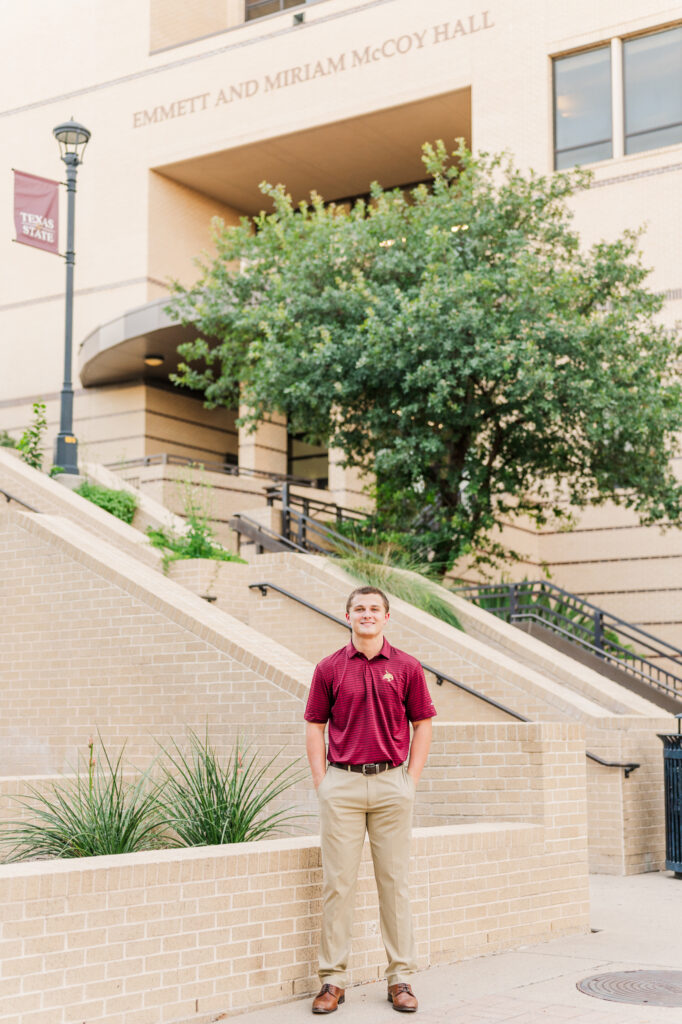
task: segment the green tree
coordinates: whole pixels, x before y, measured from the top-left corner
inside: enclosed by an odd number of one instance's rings
[[[348,463],[376,472],[377,515],[371,526],[444,568],[465,553],[490,561],[510,554],[491,538],[495,525],[522,515],[540,525],[573,509],[610,500],[635,510],[643,523],[680,523],[682,491],[669,466],[682,422],[679,374],[681,338],[656,320],[663,301],[646,287],[636,230],[585,249],[571,223],[569,196],[590,185],[584,170],[545,176],[518,171],[508,156],[474,156],[462,146],[450,156],[441,142],[424,146],[424,161],[432,182],[406,194],[372,186],[371,198],[348,207],[325,204],[317,194],[296,209],[283,187],[260,186],[275,210],[233,228],[215,223],[216,257],[204,264],[200,283],[192,290],[175,289],[174,316],[195,326],[202,336],[180,348],[184,362],[174,380],[202,392],[207,405],[244,403],[251,410],[244,419],[252,425],[276,409],[309,441],[339,446]]]

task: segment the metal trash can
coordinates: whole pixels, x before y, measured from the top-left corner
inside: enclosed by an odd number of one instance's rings
[[[680,732],[682,716],[678,714],[678,735],[658,734],[663,743],[666,841],[666,869],[674,871],[676,878],[682,878],[682,736]]]

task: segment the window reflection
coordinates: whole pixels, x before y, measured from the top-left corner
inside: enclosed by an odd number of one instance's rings
[[[320,488],[328,487],[329,467],[329,459],[327,447],[309,444],[302,439],[301,435],[288,433],[287,474],[305,480]]]
[[[629,154],[682,142],[682,27],[625,41],[623,49],[625,122],[625,152]]]
[[[570,167],[578,163],[588,163],[612,157],[611,74],[611,55],[609,45],[554,61],[554,114],[555,136],[555,167],[559,169]]]
[[[301,6],[305,4],[307,0],[246,0],[245,11],[245,17],[247,21],[273,14],[292,8]]]

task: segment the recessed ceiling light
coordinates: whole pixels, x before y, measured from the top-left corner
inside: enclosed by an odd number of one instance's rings
[[[152,367],[157,367],[162,365],[164,361],[164,357],[160,355],[149,355],[144,358],[145,365]]]

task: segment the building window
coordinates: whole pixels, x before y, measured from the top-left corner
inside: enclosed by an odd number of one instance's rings
[[[682,26],[624,41],[623,50],[624,115],[625,119],[625,153],[629,154],[667,146],[682,142]]]
[[[611,48],[607,45],[574,55],[554,60],[554,112],[555,168],[560,169],[607,159],[613,155],[612,138],[611,81]]]
[[[319,488],[326,489],[328,485],[329,467],[328,451],[326,447],[310,444],[302,440],[301,435],[288,433],[287,474],[308,481]]]
[[[245,11],[245,17],[246,21],[252,20],[269,15],[275,14],[291,8],[303,6],[307,0],[246,0]]]

